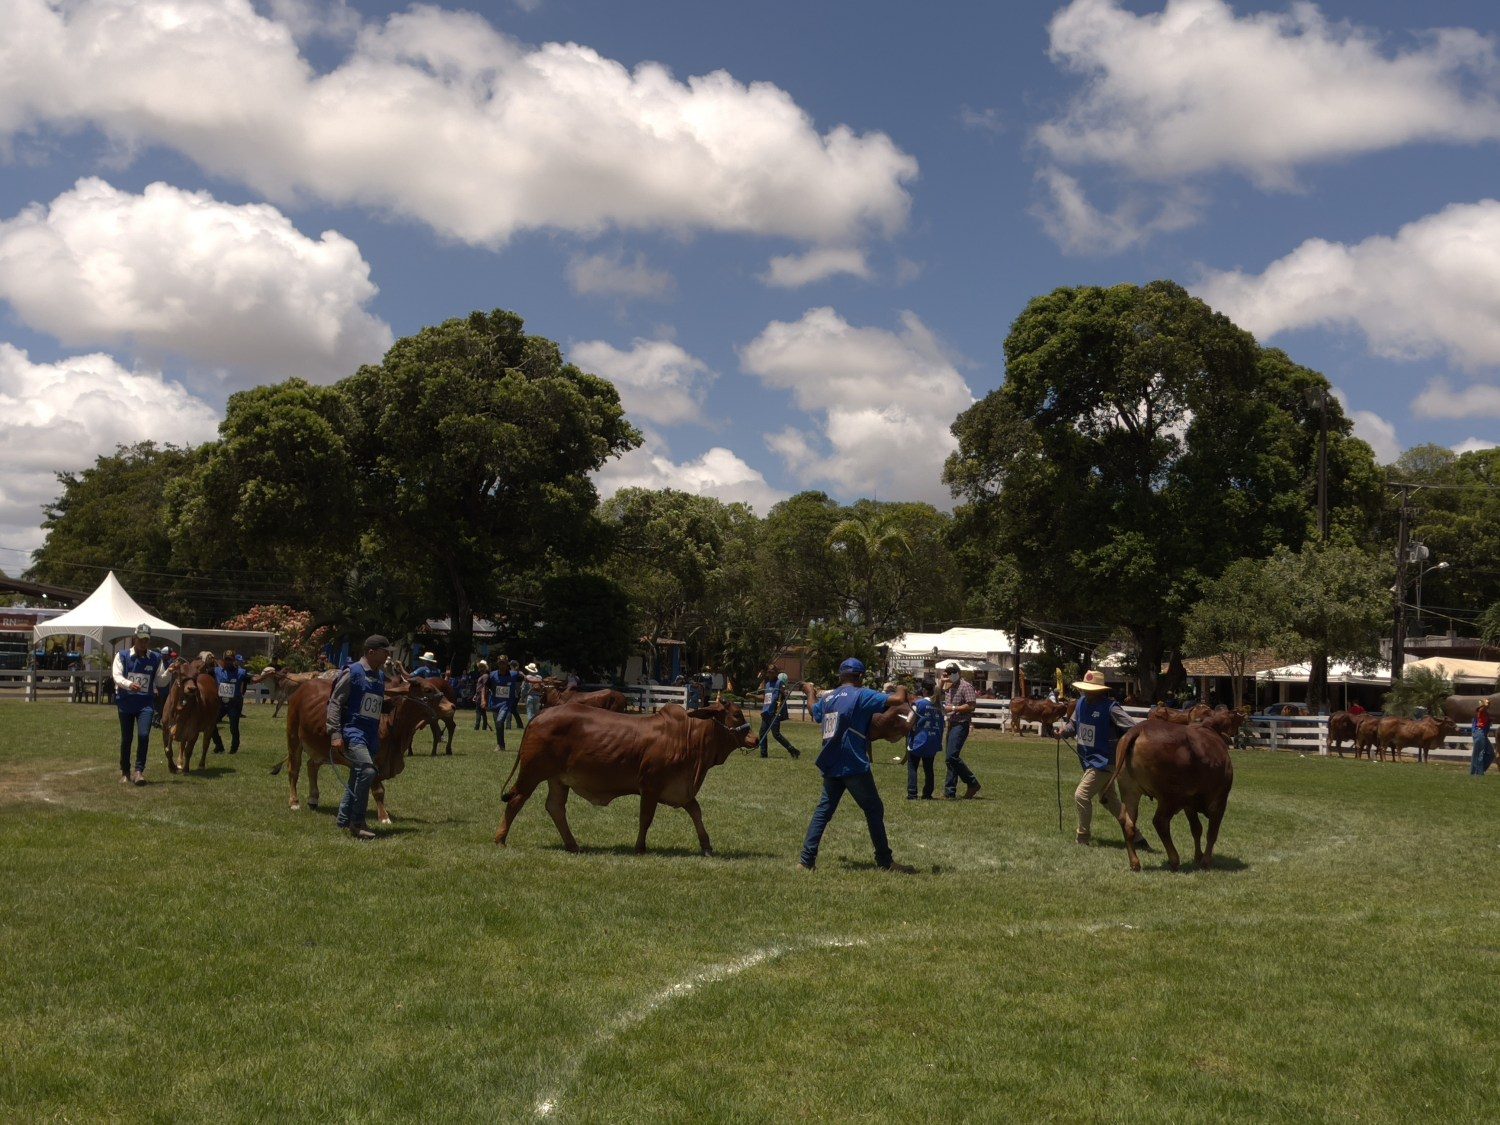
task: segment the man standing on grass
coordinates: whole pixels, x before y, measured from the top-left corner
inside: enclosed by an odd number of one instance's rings
[[[1074,795],[1077,812],[1076,843],[1085,846],[1091,844],[1091,826],[1094,800],[1096,796],[1118,820],[1122,807],[1114,785],[1109,784],[1114,765],[1116,730],[1128,730],[1136,723],[1112,697],[1102,672],[1092,670],[1072,686],[1081,692],[1072,717],[1057,733],[1059,738],[1076,736],[1076,749],[1084,773]],[[1147,847],[1145,839],[1138,836],[1134,844],[1138,849]]]
[[[484,659],[477,662],[474,678],[475,723],[474,730],[489,729],[488,706],[488,687],[489,665]]]
[[[223,653],[220,663],[214,670],[220,701],[220,718],[227,718],[231,737],[229,754],[237,754],[240,744],[240,722],[243,712],[243,702],[249,675],[236,659],[236,654],[231,650]],[[224,753],[224,746],[216,723],[211,735],[215,754]]]
[[[784,718],[786,706],[787,678],[786,673],[779,673],[773,668],[767,668],[762,686],[763,706],[761,712],[761,726],[758,738],[760,756],[767,759],[770,741],[772,737],[795,759],[800,758],[800,752],[780,733],[780,725]]]
[[[497,750],[505,750],[505,730],[509,714],[509,694],[511,683],[510,679],[509,662],[503,654],[496,663],[496,667],[485,677],[485,689],[488,701],[488,706],[496,735]]]
[[[1472,726],[1472,752],[1470,772],[1472,776],[1483,776],[1494,759],[1494,750],[1489,736],[1490,722],[1487,699],[1481,699]]]
[[[518,729],[525,729],[520,715],[522,687],[524,683],[524,679],[519,661],[511,659],[508,666],[507,693],[508,709],[510,718]]]
[[[945,720],[936,683],[930,680],[923,683],[924,698],[919,698],[913,706],[914,715],[907,743],[907,757],[908,775],[907,798],[912,801],[918,798],[918,771],[920,766],[925,774],[921,799],[932,800],[934,787],[934,760],[943,740]]]
[[[121,784],[145,785],[144,776],[157,691],[171,681],[171,670],[160,653],[150,651],[151,631],[149,625],[141,624],[136,628],[130,650],[123,649],[113,658],[112,677],[120,726],[120,752]],[[130,749],[133,733],[136,741],[135,771],[130,771]]]
[[[362,658],[342,671],[334,683],[326,713],[326,728],[331,737],[332,749],[344,758],[349,774],[344,796],[340,804],[336,823],[340,829],[347,829],[356,840],[367,841],[376,837],[366,824],[370,789],[378,775],[374,761],[379,749],[380,722],[384,703],[385,677],[382,669],[389,656],[390,643],[383,635],[372,635],[366,639]]]
[[[813,719],[821,724],[823,748],[815,764],[823,775],[823,793],[813,815],[799,860],[800,869],[812,871],[815,867],[822,836],[845,791],[849,792],[865,815],[877,866],[883,870],[912,874],[915,868],[894,862],[883,819],[883,805],[872,774],[869,743],[869,727],[872,716],[884,711],[891,699],[889,695],[861,687],[865,667],[859,659],[849,657],[839,667],[840,685],[834,691],[818,696],[812,707]],[[808,685],[810,695],[816,694],[816,688]]]
[[[944,800],[956,800],[958,780],[963,780],[966,785],[964,799],[971,799],[979,793],[981,786],[977,777],[963,760],[961,754],[968,737],[977,700],[976,692],[972,684],[964,680],[958,662],[951,661],[943,666],[940,684],[943,696],[943,707],[948,726],[945,745],[946,769],[944,788]]]

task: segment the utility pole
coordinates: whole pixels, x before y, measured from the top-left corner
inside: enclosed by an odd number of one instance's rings
[[[1320,540],[1326,543],[1328,536],[1328,503],[1327,452],[1328,420],[1327,416],[1328,394],[1326,384],[1321,388],[1320,405],[1320,430],[1317,487],[1318,523]]]
[[[1391,657],[1391,682],[1393,687],[1401,679],[1404,669],[1404,646],[1406,638],[1404,607],[1404,598],[1407,581],[1408,549],[1409,488],[1402,488],[1399,501],[1397,559],[1397,575],[1394,590],[1394,624]]]
[[[1020,670],[1019,666],[1021,645],[1019,633],[1021,628],[1021,623],[1018,617],[1014,624],[1012,632],[1012,656],[1013,660],[1011,696],[1013,700],[1019,697],[1020,691]]]

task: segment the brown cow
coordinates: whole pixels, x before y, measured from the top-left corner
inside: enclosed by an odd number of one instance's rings
[[[1443,701],[1443,710],[1446,717],[1461,725],[1470,725],[1476,716],[1479,703],[1488,700],[1491,715],[1500,714],[1500,693],[1487,696],[1472,696],[1450,695]]]
[[[1358,716],[1355,729],[1354,748],[1354,757],[1357,759],[1367,754],[1372,762],[1378,755],[1383,761],[1384,755],[1379,742],[1379,727],[1381,716],[1369,715]]]
[[[1378,730],[1378,748],[1382,753],[1389,748],[1393,761],[1401,761],[1401,749],[1405,746],[1413,747],[1417,752],[1418,761],[1425,764],[1432,748],[1441,744],[1446,737],[1456,732],[1456,723],[1445,717],[1440,720],[1430,716],[1418,721],[1407,720],[1391,716],[1380,720]]]
[[[623,693],[610,689],[605,689],[589,692],[574,690],[559,690],[550,684],[543,686],[542,709],[572,704],[592,707],[620,713],[626,712],[628,708],[628,699]]]
[[[1010,731],[1024,738],[1023,722],[1035,722],[1039,724],[1041,737],[1048,738],[1053,736],[1052,724],[1066,718],[1074,706],[1066,702],[1017,698],[1010,702]]]
[[[1328,719],[1327,734],[1329,748],[1337,753],[1340,758],[1344,757],[1342,745],[1346,740],[1354,744],[1357,728],[1357,717],[1344,710],[1332,712]]]
[[[1138,807],[1142,793],[1158,801],[1152,823],[1166,851],[1170,868],[1177,871],[1181,862],[1170,833],[1170,819],[1185,810],[1195,842],[1195,861],[1206,870],[1212,866],[1213,850],[1233,782],[1233,769],[1227,744],[1219,734],[1201,723],[1187,726],[1149,718],[1123,734],[1117,746],[1115,769],[1109,784],[1118,782],[1122,808],[1120,815],[1131,871],[1141,870],[1136,848]],[[1201,837],[1200,814],[1209,820],[1206,848]]]
[[[318,673],[314,672],[290,673],[272,667],[268,667],[248,682],[252,685],[258,685],[268,681],[272,684],[271,693],[274,704],[273,718],[279,717],[282,708],[302,684],[317,679],[325,679],[330,681],[336,676],[331,673]]]
[[[1235,711],[1222,706],[1197,720],[1204,726],[1213,730],[1225,739],[1226,743],[1232,746],[1237,742],[1241,728],[1247,717],[1243,711]]]
[[[444,677],[426,677],[426,682],[438,689],[451,706],[444,713],[437,716],[437,721],[423,721],[418,727],[426,726],[430,728],[433,740],[431,756],[437,756],[438,751],[443,742],[443,729],[446,728],[446,755],[451,756],[453,752],[452,745],[456,730],[457,697],[456,690],[449,679]],[[400,677],[405,675],[404,669],[398,664],[393,667],[393,672]],[[414,753],[413,747],[409,744],[406,752],[409,757]]]
[[[392,823],[385,805],[384,783],[404,770],[406,752],[420,723],[424,721],[441,721],[442,708],[451,706],[438,689],[419,679],[399,683],[387,681],[380,730],[380,746],[374,761],[378,776],[370,791],[376,802],[378,823]],[[287,725],[288,756],[270,770],[275,776],[285,764],[288,768],[290,794],[289,807],[294,810],[300,807],[297,786],[303,753],[307,755],[310,809],[319,807],[318,772],[326,762],[348,766],[342,754],[334,753],[326,727],[326,711],[334,682],[316,677],[300,686],[289,701]]]
[[[1198,704],[1190,709],[1176,709],[1162,705],[1158,705],[1149,712],[1147,717],[1184,725],[1203,722],[1215,712],[1205,704]]]
[[[622,795],[637,794],[641,797],[636,853],[645,853],[648,832],[658,803],[685,809],[692,819],[703,855],[713,854],[696,795],[710,769],[725,762],[734,751],[757,745],[739,705],[719,702],[690,712],[672,703],[653,715],[625,715],[590,706],[557,706],[543,711],[526,727],[513,776],[516,783],[501,795],[506,807],[493,841],[504,846],[515,817],[541,781],[549,785],[546,806],[569,853],[580,851],[566,819],[566,802],[573,789],[594,805],[605,806]]]
[[[201,737],[202,745],[199,768],[206,769],[206,758],[219,715],[218,683],[213,671],[213,654],[208,653],[189,663],[177,665],[163,710],[162,727],[166,763],[170,773],[189,773],[193,749]],[[180,749],[180,759],[174,757],[174,745]]]

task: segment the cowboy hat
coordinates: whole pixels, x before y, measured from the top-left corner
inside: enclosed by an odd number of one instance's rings
[[[423,653],[419,659],[423,662],[436,662],[437,658],[435,652],[428,651]]]
[[[525,672],[529,674],[539,674],[539,667],[534,663],[528,663],[525,667]]]
[[[1083,680],[1074,682],[1071,686],[1081,691],[1089,692],[1108,691],[1108,685],[1105,681],[1104,674],[1097,670],[1090,670],[1085,675]]]

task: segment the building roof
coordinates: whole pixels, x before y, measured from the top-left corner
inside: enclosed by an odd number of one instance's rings
[[[1194,677],[1229,677],[1236,674],[1226,664],[1220,655],[1183,660],[1183,666],[1188,675]],[[1251,655],[1245,663],[1244,675],[1256,675],[1283,665],[1284,661],[1278,654],[1270,650],[1265,650]]]

